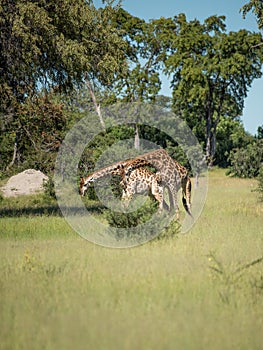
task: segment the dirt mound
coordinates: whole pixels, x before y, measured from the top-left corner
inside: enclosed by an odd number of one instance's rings
[[[38,192],[43,191],[43,180],[48,180],[48,177],[41,172],[33,169],[28,169],[10,178],[4,187],[1,188],[1,193],[2,191],[4,197],[15,197],[21,195],[29,195],[34,194]]]

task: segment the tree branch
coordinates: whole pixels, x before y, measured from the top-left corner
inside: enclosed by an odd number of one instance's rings
[[[13,152],[13,156],[11,162],[7,165],[6,170],[8,172],[10,168],[14,165],[16,159],[18,146],[18,142],[20,137],[20,127],[16,132],[15,142],[14,145]]]
[[[96,112],[98,116],[102,127],[104,131],[106,131],[106,127],[101,113],[100,106],[97,102],[96,96],[95,95],[94,90],[88,78],[85,79],[87,87],[90,93],[94,106]]]
[[[255,48],[260,46],[263,45],[263,42],[260,43],[256,45],[254,45],[250,48]]]

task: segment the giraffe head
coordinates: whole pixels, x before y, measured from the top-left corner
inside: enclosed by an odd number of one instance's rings
[[[80,180],[79,194],[83,197],[86,193],[92,182],[93,184],[94,180],[94,177],[92,174],[88,176],[84,178],[85,177],[81,177]]]

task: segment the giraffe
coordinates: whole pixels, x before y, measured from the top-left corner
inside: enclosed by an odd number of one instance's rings
[[[112,172],[113,175],[121,176],[122,179],[120,183],[123,189],[122,200],[129,201],[135,193],[140,194],[147,192],[151,195],[158,201],[159,205],[159,211],[162,211],[164,205],[166,209],[168,207],[163,197],[163,190],[162,181],[161,177],[159,173],[154,173],[146,168],[141,167],[130,171],[128,174],[124,168],[120,168]]]
[[[96,171],[85,177],[82,177],[80,181],[80,186],[79,193],[83,196],[91,183],[103,177],[111,175],[113,171],[120,169],[125,169],[125,171],[128,175],[134,169],[144,166],[152,166],[159,172],[162,179],[163,186],[167,187],[168,191],[171,211],[175,209],[177,218],[179,218],[179,209],[177,201],[177,192],[180,187],[182,187],[182,200],[184,208],[189,215],[192,216],[191,211],[191,181],[187,169],[170,157],[168,153],[163,149],[159,149],[143,154],[132,159],[117,162]]]
[[[188,214],[192,217],[191,208],[191,180],[188,173],[187,169],[179,163],[170,157],[164,149],[160,149],[155,151],[144,154],[135,158],[134,159],[137,168],[140,166],[140,158],[142,166],[145,165],[145,161],[146,161],[152,166],[156,168],[159,172],[162,178],[164,186],[168,188],[169,194],[170,206],[176,210],[177,220],[179,217],[179,210],[177,200],[177,192],[181,185],[182,188],[182,201],[184,208]],[[125,167],[127,173],[133,169],[133,164],[131,161],[131,164],[127,164]]]
[[[102,168],[93,172],[87,176],[85,177],[81,177],[80,179],[80,183],[79,192],[81,196],[84,196],[87,190],[90,186],[93,183],[101,178],[112,175],[115,171],[116,174],[121,173],[123,170],[126,176],[127,175],[131,173],[131,171],[143,166],[149,165],[151,164],[147,161],[142,159],[128,159],[128,160],[117,162]]]

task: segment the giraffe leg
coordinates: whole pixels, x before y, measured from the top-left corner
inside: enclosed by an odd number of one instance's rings
[[[159,205],[159,207],[158,211],[161,212],[163,209],[163,200],[164,202],[163,193],[163,187],[161,186],[156,182],[156,183],[152,185],[151,191],[154,198],[158,201]]]
[[[170,211],[175,211],[176,215],[176,220],[179,220],[179,208],[177,198],[177,188],[176,184],[170,184],[170,186],[168,187],[170,190],[169,196],[170,204]]]
[[[174,196],[172,191],[171,186],[167,185],[168,194],[169,198],[169,206],[170,204],[169,209],[171,211],[173,211],[175,207]]]
[[[164,210],[169,211],[169,207],[164,198],[163,199],[163,206]]]
[[[134,183],[130,184],[128,183],[125,189],[123,190],[122,199],[124,201],[125,207],[128,207],[129,203],[133,196],[136,192],[135,184]]]

